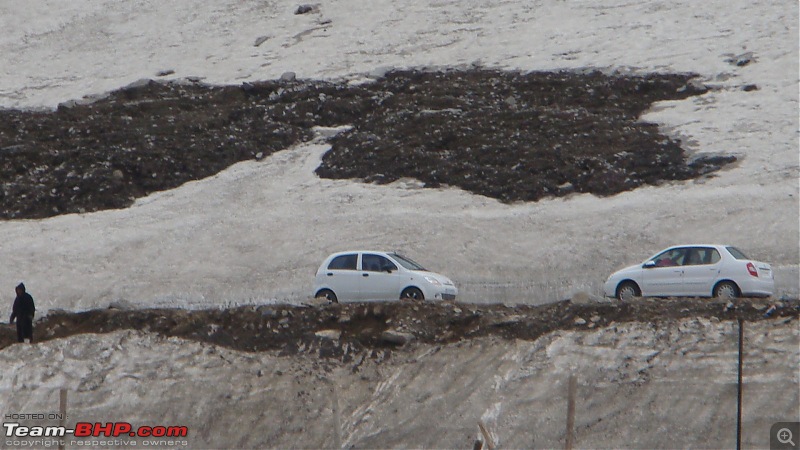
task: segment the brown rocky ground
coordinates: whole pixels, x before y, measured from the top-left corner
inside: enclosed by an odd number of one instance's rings
[[[633,76],[605,75],[598,72],[520,73],[478,69],[440,72],[392,71],[372,83],[358,84],[285,79],[233,86],[209,86],[186,80],[171,82],[143,81],[104,96],[64,103],[55,111],[0,110],[0,219],[39,218],[129,206],[136,198],[214,174],[239,161],[262,157],[313,137],[313,126],[352,125],[350,130],[330,139],[332,147],[316,172],[322,177],[362,179],[367,182],[388,183],[403,177],[417,178],[429,187],[449,185],[505,201],[530,201],[577,192],[611,195],[645,184],[698,177],[736,159],[730,155],[689,161],[679,142],[660,133],[656,125],[639,121],[639,116],[654,102],[702,94],[708,89],[694,81],[691,74]]]
[[[479,305],[448,302],[400,302],[373,304],[339,304],[315,303],[303,306],[277,305],[249,306],[230,309],[195,310],[173,309],[101,309],[82,312],[52,311],[35,323],[35,340],[39,342],[84,333],[108,333],[120,330],[131,329],[214,344],[246,352],[276,351],[285,356],[304,354],[347,363],[367,357],[383,359],[416,343],[437,345],[491,336],[507,339],[535,340],[544,334],[559,330],[588,330],[628,322],[662,323],[689,317],[702,317],[709,320],[734,321],[740,318],[749,322],[764,320],[793,321],[800,315],[800,304],[795,301],[771,303],[761,299],[737,299],[735,304],[706,299],[643,299],[632,303],[610,303],[565,301],[541,306],[486,304]],[[0,349],[16,342],[13,326],[0,327]],[[772,304],[778,307],[773,313],[765,315]]]

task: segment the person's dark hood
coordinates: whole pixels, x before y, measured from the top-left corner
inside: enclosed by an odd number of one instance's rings
[[[25,285],[21,282],[16,286],[16,289],[21,289],[23,293],[24,292],[26,291]]]

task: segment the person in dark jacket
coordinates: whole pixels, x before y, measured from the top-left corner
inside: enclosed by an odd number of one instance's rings
[[[31,295],[27,293],[24,284],[20,283],[16,288],[16,297],[13,306],[12,313],[10,319],[10,323],[14,323],[16,318],[17,324],[17,330],[18,342],[23,342],[26,337],[31,344],[33,341],[33,320],[35,311],[35,307],[33,299]]]

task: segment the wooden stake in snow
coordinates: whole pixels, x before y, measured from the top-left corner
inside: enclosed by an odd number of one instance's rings
[[[334,439],[335,445],[337,449],[342,449],[341,436],[341,421],[340,416],[338,396],[335,383],[332,379],[331,381],[332,393],[332,405],[334,421]]]
[[[738,320],[739,329],[738,338],[738,372],[737,395],[737,450],[741,450],[742,424],[742,396],[743,392],[742,388],[743,378],[743,345],[744,323],[744,319],[740,318]]]
[[[575,398],[576,390],[576,378],[574,375],[570,375],[569,379],[568,394],[567,416],[565,449],[569,450],[573,449],[574,433]]]
[[[67,390],[61,387],[60,392],[59,420],[59,427],[65,427],[66,423],[66,416],[67,394]],[[60,438],[59,443],[59,450],[64,450],[64,440]]]
[[[478,424],[481,433],[483,437],[486,449],[490,450],[494,450],[495,446],[490,434],[488,430],[483,421],[479,421]]]

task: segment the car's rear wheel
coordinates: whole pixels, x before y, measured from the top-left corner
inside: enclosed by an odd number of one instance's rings
[[[641,292],[637,284],[631,281],[627,281],[620,284],[617,289],[616,294],[616,298],[621,301],[625,302],[630,301],[637,297],[641,296]]]
[[[401,293],[400,300],[424,300],[424,295],[420,289],[413,287],[409,287],[411,288],[407,288]]]
[[[320,299],[323,298],[333,303],[338,303],[338,299],[334,292],[330,290],[326,289],[325,289],[318,291],[314,298]]]
[[[721,299],[733,299],[739,297],[739,290],[738,286],[734,283],[729,281],[724,281],[717,284],[714,289],[714,297]]]

